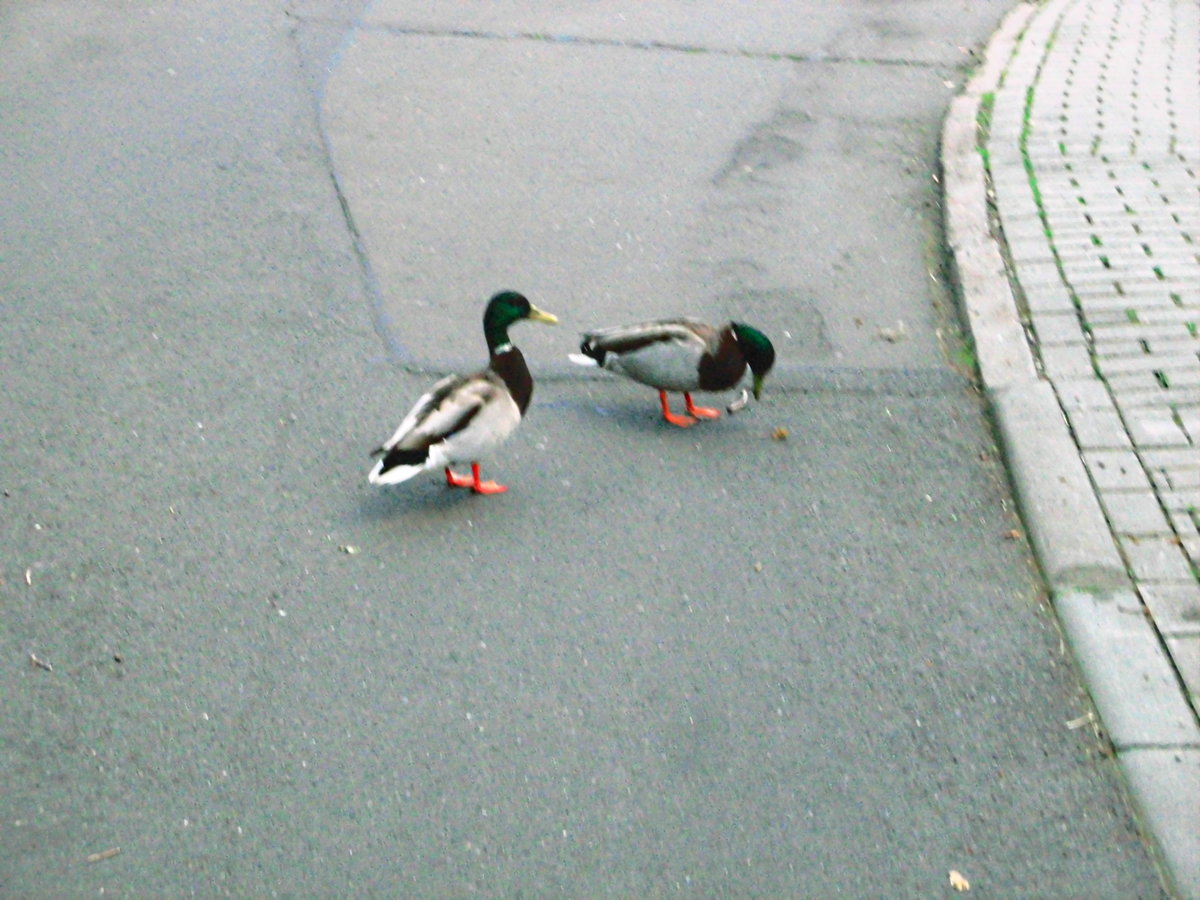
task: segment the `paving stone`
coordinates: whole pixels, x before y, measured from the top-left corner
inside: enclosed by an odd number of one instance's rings
[[[1191,566],[1178,540],[1174,538],[1119,536],[1118,541],[1125,556],[1136,581],[1146,580],[1159,581],[1181,580],[1192,576]]]
[[[1056,287],[1062,285],[1062,279],[1057,265],[1052,259],[1036,260],[1014,256],[1014,265],[1018,280],[1026,291],[1035,290],[1047,285]]]
[[[1022,284],[1022,292],[1027,306],[1031,312],[1048,313],[1057,313],[1074,312],[1077,308],[1068,288],[1061,281],[1056,284],[1046,284],[1033,288],[1027,288]]]
[[[1093,481],[1101,492],[1109,490],[1136,490],[1149,491],[1151,486],[1139,458],[1131,451],[1109,450],[1091,450],[1081,453]]]
[[[1103,243],[1099,235],[1095,234],[1095,229],[1088,229],[1073,234],[1068,231],[1056,231],[1054,235],[1054,246],[1060,257],[1073,259],[1086,258],[1094,264],[1099,264],[1099,256],[1108,254],[1108,249]]]
[[[1150,536],[1169,537],[1175,533],[1154,491],[1144,490],[1140,491],[1100,491],[1099,496],[1107,518],[1114,532],[1119,535],[1139,537]]]
[[[1081,327],[1078,315],[1073,311],[1069,313],[1039,313],[1032,315],[1031,322],[1039,344],[1046,345],[1060,344],[1086,346],[1088,342]]]
[[[1174,530],[1186,555],[1194,561],[1196,556],[1195,549],[1196,545],[1200,538],[1200,529],[1197,525],[1197,516],[1185,511],[1171,511],[1170,520]]]
[[[1092,358],[1086,346],[1081,345],[1059,345],[1039,346],[1039,352],[1043,370],[1051,379],[1079,377],[1094,372]]]
[[[1200,473],[1200,449],[1190,448],[1153,448],[1141,450],[1140,455],[1144,465],[1148,466],[1193,471]]]
[[[1054,388],[1063,409],[1069,411],[1073,409],[1092,409],[1115,410],[1112,397],[1105,383],[1093,374],[1089,377],[1074,379],[1063,379],[1054,383]]]
[[[1069,283],[1082,293],[1099,296],[1107,291],[1130,300],[1135,299],[1158,305],[1175,304],[1171,297],[1171,291],[1165,288],[1163,283],[1131,273],[1106,270],[1101,267],[1090,269],[1081,269],[1064,264],[1063,271]]]
[[[1185,327],[1172,325],[1144,325],[1145,336],[1133,338],[1133,340],[1117,340],[1116,336],[1108,335],[1102,329],[1097,336],[1097,329],[1091,326],[1093,345],[1098,356],[1136,355],[1142,352],[1158,356],[1175,356],[1186,359],[1197,343]],[[1158,337],[1154,336],[1153,331],[1158,331]]]
[[[1164,385],[1151,371],[1120,373],[1105,377],[1118,402],[1123,402],[1123,395],[1138,392],[1150,392],[1162,396],[1161,403],[1167,403],[1165,394],[1171,383]]]
[[[1200,635],[1200,582],[1189,579],[1170,582],[1153,582],[1147,581],[1139,583],[1139,590],[1160,632],[1170,635]]]
[[[1102,358],[1102,369],[1106,377],[1129,373],[1151,371],[1149,372],[1161,371],[1172,374],[1194,369],[1200,372],[1200,360],[1193,355],[1179,354],[1174,355],[1145,353],[1138,356],[1113,356]]]
[[[1038,275],[1048,270],[1053,277],[1049,280],[1057,279],[1059,275],[1054,250],[1047,239],[1043,235],[1035,238],[1023,237],[1019,240],[1007,239],[1010,256],[1017,265],[1027,267],[1034,280],[1038,280]],[[1040,280],[1047,280],[1043,274]]]
[[[1172,388],[1167,390],[1147,391],[1130,390],[1121,395],[1119,401],[1122,409],[1133,409],[1147,406],[1158,407],[1165,406],[1175,408],[1192,405],[1200,404],[1200,388]]]
[[[1165,640],[1169,654],[1183,680],[1193,706],[1200,704],[1200,635],[1189,636],[1168,636]]]
[[[1011,245],[1020,246],[1024,243],[1033,244],[1040,242],[1046,243],[1043,223],[1034,210],[1034,215],[1029,215],[1028,210],[1018,207],[1014,210],[1001,209],[1001,219],[1006,240]]]
[[[1200,537],[1181,539],[1181,545],[1192,567],[1194,572],[1200,572]]]
[[[1048,215],[1052,217],[1060,213],[1071,215],[1081,211],[1094,216],[1111,217],[1118,217],[1129,214],[1127,204],[1119,198],[1114,199],[1086,198],[1074,191],[1060,193],[1042,194],[1042,205]]]
[[[1006,235],[1012,233],[1020,235],[1030,234],[1033,230],[1022,223],[1029,221],[1035,221],[1040,231],[1042,225],[1039,210],[1033,197],[1019,188],[1011,187],[996,187],[994,191],[996,195],[998,207],[1001,211],[1001,220]]]
[[[1148,329],[1143,337],[1118,339],[1095,326],[1090,326],[1093,350],[1098,358],[1148,355],[1169,357],[1183,355],[1192,342],[1190,338],[1174,335],[1154,338]],[[1178,332],[1183,330],[1168,327],[1171,331]]]
[[[1084,241],[1094,245],[1093,237],[1097,238],[1103,241],[1113,239],[1116,233],[1104,230],[1100,225],[1082,220],[1059,223],[1054,232],[1055,241]],[[1128,229],[1128,235],[1132,237],[1136,236],[1136,232],[1132,229]],[[1123,239],[1126,233],[1120,231],[1119,236]]]
[[[1200,489],[1180,489],[1160,492],[1159,495],[1165,509],[1169,511],[1179,511],[1200,510]]]
[[[1132,442],[1121,418],[1115,410],[1085,410],[1076,408],[1066,410],[1076,444],[1081,450],[1124,449],[1132,447]]]
[[[1160,369],[1154,371],[1161,372],[1166,381],[1168,387],[1179,388],[1195,387],[1200,388],[1200,360],[1193,362],[1189,360],[1181,364],[1177,364],[1167,359]]]
[[[1085,207],[1077,205],[1076,208],[1066,208],[1055,210],[1051,224],[1055,234],[1061,229],[1086,228],[1093,229],[1097,227],[1097,217]]]
[[[1188,435],[1193,444],[1200,447],[1200,408],[1194,408],[1190,409],[1175,409],[1184,430]]]
[[[1140,313],[1142,324],[1153,325],[1177,324],[1186,328],[1188,322],[1195,323],[1197,314],[1195,310],[1181,308],[1173,306],[1168,308],[1147,310]]]
[[[1093,338],[1098,348],[1102,347],[1104,342],[1113,341],[1168,340],[1174,338],[1184,339],[1183,336],[1189,334],[1183,323],[1171,323],[1160,325],[1134,324],[1127,322],[1116,323],[1093,323]],[[1200,350],[1200,340],[1192,339],[1197,345]]]
[[[1150,470],[1155,473],[1162,472],[1161,490],[1184,490],[1200,488],[1200,470],[1189,467],[1154,467]]]
[[[1126,423],[1130,435],[1139,448],[1171,446],[1181,445],[1186,446],[1191,445],[1188,436],[1176,422],[1171,409],[1141,409],[1130,411],[1126,417]],[[1200,465],[1200,451],[1192,450],[1196,455],[1197,465]],[[1148,462],[1146,454],[1142,453],[1143,463]]]
[[[1068,274],[1067,282],[1079,302],[1080,307],[1088,317],[1108,315],[1111,321],[1123,320],[1131,324],[1150,321],[1150,313],[1171,311],[1173,304],[1168,295],[1140,296],[1118,290],[1119,280],[1108,282],[1072,279]]]

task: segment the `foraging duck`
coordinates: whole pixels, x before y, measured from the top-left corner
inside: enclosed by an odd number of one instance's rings
[[[558,318],[531,305],[526,296],[507,290],[491,297],[483,317],[484,333],[489,352],[489,366],[469,376],[452,375],[440,380],[416,402],[390,439],[372,453],[382,455],[368,475],[370,484],[398,484],[424,471],[443,466],[448,487],[469,487],[477,494],[504,493],[508,488],[493,481],[481,481],[479,459],[509,436],[519,424],[529,404],[534,384],[522,353],[509,341],[508,328],[523,318],[554,325]],[[471,476],[454,473],[452,464],[471,462]]]
[[[579,353],[568,356],[576,364],[602,367],[658,389],[663,417],[668,423],[687,428],[702,418],[717,418],[719,410],[694,405],[691,391],[719,391],[734,387],[743,376],[748,365],[753,375],[753,395],[760,399],[764,379],[775,362],[775,350],[769,339],[759,330],[739,322],[729,322],[719,329],[695,319],[681,317],[595,330],[584,334]],[[667,391],[683,392],[686,415],[673,414],[669,408]]]

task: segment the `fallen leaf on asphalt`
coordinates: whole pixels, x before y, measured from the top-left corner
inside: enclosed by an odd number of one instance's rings
[[[34,666],[42,669],[46,671],[53,671],[53,665],[47,661],[41,659],[34,654],[30,652],[30,663]]]
[[[28,567],[25,571],[25,580],[27,585],[31,585],[32,581],[31,578],[32,574],[32,570]]]
[[[970,886],[969,882],[961,873],[956,870],[950,870],[949,875],[949,879],[951,887],[960,892],[970,891]]]
[[[1010,540],[1017,540],[1021,538],[1021,534],[1020,530],[1016,529],[1011,529],[1004,533],[1005,539]]]
[[[772,434],[772,438],[777,441],[782,441],[787,439],[789,435],[788,429],[784,427],[777,427]]]
[[[93,863],[108,859],[120,854],[122,848],[118,847],[114,847],[106,850],[91,854],[87,858],[87,862]]]
[[[340,545],[338,549],[343,552],[349,555],[354,555],[359,552],[359,548],[353,545]]]
[[[895,327],[882,327],[877,330],[877,336],[883,340],[892,343],[896,343],[907,338],[908,334],[904,321],[898,321]]]

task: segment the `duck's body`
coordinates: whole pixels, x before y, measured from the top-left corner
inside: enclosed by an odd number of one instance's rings
[[[476,493],[497,493],[507,490],[504,486],[480,480],[479,462],[508,437],[520,423],[532,397],[533,381],[521,351],[508,341],[507,327],[523,318],[550,323],[557,321],[554,317],[531,306],[526,298],[511,291],[493,296],[484,315],[484,327],[489,349],[489,366],[469,376],[451,375],[441,380],[417,401],[390,439],[373,453],[382,455],[367,477],[372,484],[397,484],[425,471],[443,467],[449,486],[471,487]],[[458,475],[450,467],[467,462],[472,465],[472,476]]]
[[[664,417],[668,422],[685,427],[694,424],[698,418],[716,418],[720,411],[693,405],[691,391],[726,391],[737,385],[749,367],[754,374],[754,397],[760,397],[763,379],[774,363],[774,348],[764,334],[749,326],[734,321],[718,328],[693,318],[680,317],[594,330],[584,334],[579,354],[571,354],[572,361],[582,365],[596,365],[658,389]],[[669,412],[667,391],[683,392],[688,415],[680,416]]]

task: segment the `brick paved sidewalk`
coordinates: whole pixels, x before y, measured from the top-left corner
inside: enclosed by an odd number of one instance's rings
[[[1200,0],[1050,0],[1018,3],[992,38],[983,65],[948,111],[942,146],[947,238],[959,287],[1024,518],[1066,636],[1078,661],[1146,832],[1155,842],[1167,881],[1181,898],[1200,898],[1200,447]]]
[[[994,100],[987,148],[999,215],[1042,370],[1055,389],[1125,562],[1196,709],[1200,685],[1200,357],[1200,3],[1163,0],[1074,0],[1048,4],[1031,22]]]

